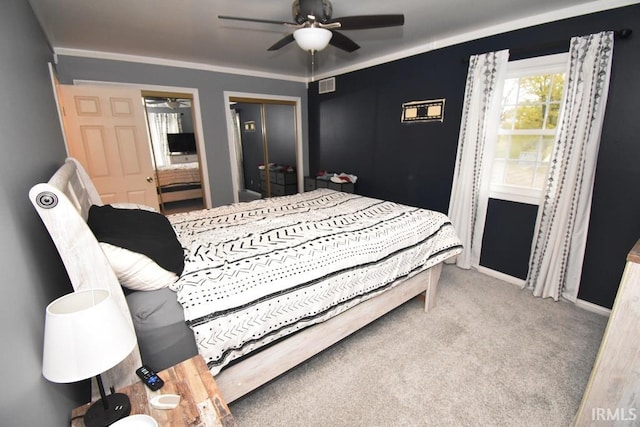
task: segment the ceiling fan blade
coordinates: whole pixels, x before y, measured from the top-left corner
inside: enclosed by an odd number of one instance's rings
[[[293,34],[289,34],[281,39],[273,45],[267,49],[269,50],[267,51],[274,51],[279,49],[294,41],[294,37]]]
[[[331,30],[332,34],[332,38],[330,39],[329,44],[340,49],[350,53],[360,48],[360,46],[352,40],[346,36],[334,30]]]
[[[389,14],[387,15],[372,15],[350,16],[330,19],[329,23],[340,22],[342,30],[352,30],[369,29],[389,27],[398,26],[402,26],[404,23],[404,14]]]
[[[330,30],[333,29],[339,29],[341,28],[341,24],[338,22],[334,22],[325,24],[320,22],[316,24],[321,28],[328,29]]]
[[[225,16],[219,15],[218,18],[225,20],[232,20],[250,22],[273,24],[292,26],[298,27],[299,25],[296,23],[284,21],[267,20],[261,19],[248,18],[240,17]]]

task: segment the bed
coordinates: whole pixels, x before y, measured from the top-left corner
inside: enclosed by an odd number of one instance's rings
[[[157,174],[158,190],[163,204],[172,202],[202,198],[201,178],[199,166],[199,162],[191,162],[187,163],[182,163],[163,166],[157,168]]]
[[[110,290],[135,329],[139,344],[128,358],[109,372],[107,378],[120,388],[136,381],[134,370],[141,362],[158,357],[156,364],[177,363],[194,351],[202,354],[227,402],[233,401],[328,347],[415,296],[424,293],[426,312],[435,305],[437,285],[443,261],[460,253],[462,246],[448,218],[440,213],[327,189],[163,217],[175,234],[184,262],[171,285],[155,289],[126,292],[121,274],[105,249],[109,247],[93,224],[96,210],[135,217],[156,214],[141,206],[104,206],[86,173],[75,159],[69,158],[48,182],[35,185],[30,192],[30,197],[56,246],[75,290],[91,287],[103,287]],[[157,317],[146,325],[139,320],[152,312]],[[177,252],[172,241],[171,246],[158,251],[163,254]],[[159,360],[169,353],[174,360]]]

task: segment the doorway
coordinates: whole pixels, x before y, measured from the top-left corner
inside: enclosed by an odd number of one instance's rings
[[[201,209],[205,208],[202,185],[202,179],[199,156],[197,138],[194,127],[193,106],[193,99],[189,94],[143,91],[142,95],[148,124],[152,155],[155,170],[158,198],[161,212],[169,214]]]
[[[225,93],[227,112],[227,122],[234,190],[236,201],[247,201],[257,199],[299,193],[303,187],[303,173],[300,98],[232,93]]]
[[[211,208],[213,204],[211,193],[202,123],[198,90],[194,88],[133,84],[116,82],[94,81],[76,80],[70,88],[92,86],[101,88],[109,93],[122,89],[137,91],[138,104],[142,107],[145,122],[144,127],[145,133],[150,133],[144,103],[144,96],[169,97],[189,100],[191,104],[190,115],[185,114],[185,120],[191,119],[192,126],[196,144],[197,161],[199,166],[199,173],[200,189],[198,193],[202,199],[200,207]],[[55,74],[51,68],[52,83],[62,125],[65,123],[61,99],[61,94],[65,85],[60,85],[55,77]],[[154,202],[156,206],[160,205],[160,198],[156,193],[157,177],[153,169],[152,174],[144,180],[148,182],[153,182],[154,194]],[[69,148],[70,144],[66,126],[62,126],[68,152],[71,156]],[[150,148],[150,136],[145,134],[145,139]],[[149,154],[149,163],[153,166],[153,162]],[[111,200],[103,199],[105,203],[111,203]],[[168,213],[175,213],[170,210]]]

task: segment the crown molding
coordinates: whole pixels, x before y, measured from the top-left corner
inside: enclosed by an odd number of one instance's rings
[[[97,59],[103,59],[117,61],[139,63],[164,66],[216,72],[230,74],[289,81],[307,83],[308,79],[304,77],[237,68],[192,62],[166,59],[162,58],[133,55],[110,52],[86,50],[58,47],[54,49],[54,57],[56,57],[56,63],[59,56],[70,56]]]
[[[524,18],[518,19],[441,39],[418,45],[367,61],[360,62],[349,66],[321,73],[315,76],[315,80],[347,73],[402,59],[435,50],[475,40],[516,30],[598,12],[628,6],[639,3],[639,0],[598,0],[586,3]]]

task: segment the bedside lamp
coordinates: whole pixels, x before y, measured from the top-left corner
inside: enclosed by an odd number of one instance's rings
[[[131,408],[128,396],[121,393],[106,395],[100,374],[115,366],[130,354],[136,344],[136,338],[132,328],[127,322],[107,289],[93,289],[71,293],[55,300],[47,306],[46,313],[44,337],[43,364],[42,372],[45,378],[55,383],[71,383],[96,376],[101,399],[91,405],[84,418],[85,426],[105,426],[113,423],[119,419],[129,415]]]

